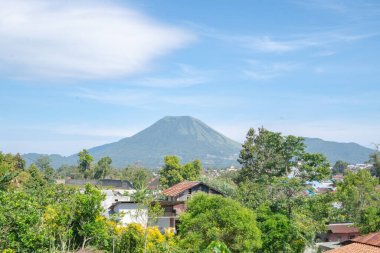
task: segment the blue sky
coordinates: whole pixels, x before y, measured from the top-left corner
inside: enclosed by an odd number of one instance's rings
[[[20,1],[0,1],[0,104],[3,109],[0,115],[0,149],[4,152],[31,152],[68,154],[130,136],[167,115],[190,115],[200,119],[222,133],[238,141],[243,141],[249,127],[264,127],[287,134],[314,137],[343,142],[356,142],[369,147],[374,143],[380,143],[380,3],[376,1],[293,0],[283,1],[162,1],[54,1],[42,0]]]

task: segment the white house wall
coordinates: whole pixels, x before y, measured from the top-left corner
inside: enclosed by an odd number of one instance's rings
[[[122,225],[126,225],[132,223],[138,223],[145,227],[147,226],[148,218],[148,211],[146,207],[140,207],[142,206],[136,203],[120,203],[116,205],[114,209],[115,213],[118,213],[122,216],[120,220]]]

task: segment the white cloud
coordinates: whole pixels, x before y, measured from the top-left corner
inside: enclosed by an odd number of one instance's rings
[[[293,43],[288,42],[284,41],[276,41],[272,39],[267,36],[265,36],[261,37],[247,38],[246,45],[247,46],[256,51],[269,52],[285,52],[292,51],[296,49],[296,45]]]
[[[82,89],[80,93],[71,94],[76,97],[91,100],[102,103],[130,107],[142,108],[146,109],[155,110],[159,107],[161,108],[164,106],[172,107],[173,105],[178,106],[192,106],[201,108],[208,107],[219,107],[242,106],[244,102],[239,99],[229,96],[225,96],[213,94],[214,95],[192,94],[168,94],[164,92],[150,90],[149,91],[138,89],[107,90],[102,91],[98,90]]]
[[[263,80],[272,79],[277,77],[285,73],[293,71],[298,68],[297,64],[285,62],[265,63],[258,61],[249,61],[250,66],[249,67],[249,68],[244,71],[245,76],[253,80]]]
[[[354,35],[348,34],[343,31],[331,30],[332,31],[327,31],[305,34],[299,34],[288,36],[281,36],[276,38],[272,38],[268,36],[239,36],[234,39],[250,50],[258,52],[271,53],[284,53],[312,48],[320,49],[324,52],[331,52],[331,47],[345,43],[353,42],[365,39],[376,35],[378,34],[356,34]],[[332,54],[324,55],[322,52],[321,56],[329,56]]]
[[[126,106],[131,107],[144,107],[153,100],[155,96],[152,92],[144,90],[135,90],[131,89],[117,90],[110,90],[102,91],[98,90],[83,89],[79,93],[73,94],[73,96],[86,99],[92,100],[103,103],[110,104]]]
[[[206,77],[206,73],[203,71],[199,71],[188,65],[180,64],[179,69],[179,74],[173,77],[147,77],[137,81],[138,84],[143,86],[155,88],[179,88],[188,87],[204,83],[210,80]]]
[[[182,47],[194,39],[194,35],[178,28],[156,22],[138,12],[125,7],[96,2],[66,1],[33,0],[27,1],[11,0],[13,1],[0,1],[0,68],[14,75],[18,75],[23,72],[21,77],[60,77],[99,78],[124,76],[145,70],[151,61],[160,56]]]

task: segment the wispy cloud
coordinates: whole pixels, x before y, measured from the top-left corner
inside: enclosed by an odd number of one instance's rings
[[[97,90],[84,89],[79,92],[71,95],[80,98],[94,101],[100,103],[139,108],[154,110],[159,106],[161,108],[165,106],[171,107],[172,106],[190,106],[195,108],[214,107],[229,107],[232,105],[237,106],[241,106],[243,102],[239,99],[233,97],[214,94],[168,94],[161,90],[154,91],[152,90],[148,91],[140,89],[104,90],[103,91]]]
[[[244,36],[236,37],[236,41],[240,42],[242,46],[243,46],[253,51],[259,52],[270,53],[283,53],[302,50],[312,48],[316,48],[323,49],[324,52],[328,50],[325,49],[341,43],[348,43],[360,40],[371,37],[377,34],[346,34],[342,32],[336,31],[326,31],[328,32],[323,32],[307,34],[302,34],[290,36],[279,37],[275,38],[267,36]]]
[[[101,90],[82,89],[81,91],[71,95],[76,97],[91,100],[102,103],[110,104],[119,105],[130,107],[146,107],[152,102],[155,97],[153,92],[148,91],[144,90],[131,89],[115,90],[107,90],[99,91]]]
[[[339,2],[334,0],[293,0],[292,2],[296,3],[297,4],[308,8],[313,9],[317,8],[324,9],[340,13],[346,12],[348,7],[345,5],[340,1]]]
[[[0,1],[0,61],[2,68],[6,68],[10,75],[31,77],[59,77],[94,78],[117,77],[130,75],[145,70],[154,59],[182,47],[194,39],[194,35],[182,29],[157,22],[134,10],[108,2],[108,3],[91,2],[91,4],[84,5],[82,1],[57,1],[39,0],[23,1]]]
[[[298,64],[286,62],[282,62],[268,63],[252,60],[250,61],[249,62],[249,66],[244,72],[245,76],[250,79],[257,80],[261,80],[272,79],[277,77],[285,73],[293,71],[297,69],[298,68]]]
[[[142,86],[156,88],[179,88],[188,87],[204,83],[208,81],[209,79],[204,71],[200,71],[188,65],[180,64],[178,73],[171,77],[147,77],[136,81],[136,83]]]

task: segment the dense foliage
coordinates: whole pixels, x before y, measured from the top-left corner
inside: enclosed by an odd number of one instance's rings
[[[202,166],[199,160],[195,160],[184,165],[181,164],[179,157],[175,156],[164,156],[164,165],[160,171],[160,183],[163,188],[166,188],[171,186],[184,180],[188,180],[193,181],[199,179],[202,170]]]
[[[261,233],[256,224],[256,217],[253,211],[243,207],[237,202],[231,199],[220,196],[214,195],[196,194],[188,203],[187,210],[180,218],[179,236],[183,239],[182,242],[185,248],[192,248],[194,252],[200,252],[205,249],[213,241],[218,240],[223,242],[234,252],[252,252],[261,247]]]
[[[225,193],[225,196],[195,194],[187,203],[187,210],[180,216],[178,231],[168,230],[163,232],[153,225],[163,211],[156,201],[158,195],[150,190],[147,185],[153,176],[152,172],[136,165],[120,170],[113,169],[111,158],[105,157],[94,163],[91,155],[84,149],[78,156],[78,166],[64,167],[57,171],[53,171],[48,157],[41,157],[26,169],[25,162],[19,154],[14,155],[0,153],[0,252],[73,252],[82,248],[91,248],[107,252],[149,252],[153,253],[168,252],[178,253],[185,252],[266,252],[302,252],[314,243],[318,234],[326,231],[326,224],[333,222],[352,221],[364,233],[380,231],[380,199],[378,166],[380,162],[378,150],[369,158],[373,165],[372,170],[349,171],[347,164],[341,161],[337,162],[333,169],[334,173],[344,173],[343,182],[336,182],[336,191],[316,195],[309,186],[309,181],[329,179],[331,167],[323,155],[306,153],[303,138],[292,136],[286,136],[261,128],[257,131],[250,129],[239,156],[242,170],[229,170],[210,177],[214,171],[206,171],[201,178],[202,167],[200,161],[196,160],[183,165],[177,156],[166,156],[160,174],[161,187],[165,188],[183,180],[203,180],[211,186]],[[95,186],[87,185],[82,189],[56,184],[54,179],[67,177],[92,179],[117,178],[130,180],[137,190],[132,197],[144,206],[149,206],[148,213],[150,220],[147,228],[137,224],[122,226],[112,216],[110,220],[102,215],[104,211],[101,204],[105,196]]]
[[[325,201],[319,208],[315,208],[318,201],[317,196],[304,196],[307,189],[306,181],[311,180],[319,180],[327,178],[330,173],[329,164],[324,156],[320,154],[310,154],[305,152],[305,146],[302,138],[293,136],[284,136],[279,133],[272,132],[260,127],[257,132],[253,129],[249,130],[238,160],[243,165],[237,178],[238,188],[234,197],[243,204],[257,212],[259,229],[265,234],[260,252],[302,252],[306,246],[311,244],[317,232],[322,232],[325,228],[325,222],[331,217],[321,215],[331,204],[331,200]]]
[[[347,171],[348,164],[347,162],[340,160],[338,160],[334,165],[332,169],[332,173],[335,174],[341,174],[345,173],[346,169]]]
[[[101,203],[105,196],[93,186],[87,184],[83,190],[62,185],[58,185],[50,181],[46,177],[36,166],[32,165],[25,170],[23,161],[19,155],[4,154],[0,153],[0,177],[3,183],[0,192],[0,253],[4,250],[13,250],[17,252],[70,252],[80,248],[84,248],[88,246],[111,252],[167,252],[175,249],[176,241],[173,231],[166,231],[164,235],[155,227],[146,229],[137,224],[132,224],[126,227],[120,227],[114,222],[102,216],[103,210]]]

